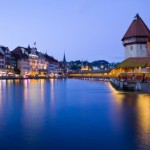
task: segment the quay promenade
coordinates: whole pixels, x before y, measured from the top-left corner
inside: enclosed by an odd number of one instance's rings
[[[150,93],[150,82],[148,81],[140,82],[142,81],[135,81],[129,80],[131,81],[127,80],[119,80],[115,78],[111,78],[110,81],[113,87],[117,89],[117,90],[130,91],[139,91],[143,92]]]
[[[86,74],[71,74],[67,76],[70,78],[75,78],[87,80],[100,81],[105,81],[110,82],[115,89],[125,91],[138,91],[143,92],[150,93],[150,84],[149,80],[130,79],[115,78],[110,76],[110,75],[105,73],[105,74],[96,73],[94,74],[95,73],[90,74],[92,73],[88,73]]]

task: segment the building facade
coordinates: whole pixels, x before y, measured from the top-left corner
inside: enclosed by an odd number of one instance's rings
[[[29,60],[29,54],[27,50],[25,50],[27,49],[23,47],[19,47],[19,46],[13,50],[12,53],[15,58],[16,58],[17,64],[16,68],[20,70],[20,75],[23,76],[28,76],[29,74],[30,69]]]
[[[11,57],[11,52],[8,47],[2,46],[0,46],[0,76],[7,76],[14,75],[13,68],[14,70],[14,67],[12,63],[11,65],[12,55]]]
[[[38,60],[39,58],[37,53],[37,49],[35,48],[29,48],[28,51],[29,55],[28,53],[29,57],[29,61],[30,71],[30,75],[34,76],[38,75]]]
[[[10,51],[8,47],[2,46],[0,44],[0,77],[5,77],[9,76],[16,77],[14,76],[19,77],[19,76],[27,78],[28,77],[37,77],[35,76],[44,77],[50,77],[51,74],[57,76],[60,71],[60,63],[55,59],[47,54],[44,54],[36,49],[35,47],[32,48],[31,49],[29,45],[27,48],[19,46],[17,47],[12,51]]]
[[[51,77],[53,77],[58,76],[58,75],[60,72],[59,66],[59,62],[55,59],[47,54],[44,54],[45,60],[46,58],[47,66],[47,75]]]

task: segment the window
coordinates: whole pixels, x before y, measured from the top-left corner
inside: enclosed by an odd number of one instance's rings
[[[131,46],[131,50],[133,50],[133,46]]]
[[[140,49],[142,49],[142,45],[140,45]]]

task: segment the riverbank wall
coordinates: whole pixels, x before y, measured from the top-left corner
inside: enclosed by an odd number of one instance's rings
[[[110,79],[110,81],[113,86],[114,87],[118,90],[127,91],[139,91],[147,93],[150,93],[150,82],[146,81],[148,82],[133,81],[118,80],[114,78]]]

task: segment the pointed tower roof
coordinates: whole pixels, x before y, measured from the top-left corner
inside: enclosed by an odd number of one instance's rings
[[[134,19],[131,24],[127,31],[122,39],[123,40],[127,38],[134,37],[149,37],[150,35],[150,31],[146,24],[144,22],[139,15],[138,13],[134,18]]]
[[[63,63],[66,64],[66,59],[65,54],[64,52]]]

